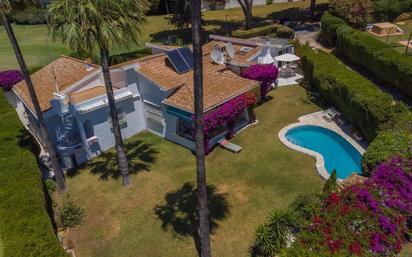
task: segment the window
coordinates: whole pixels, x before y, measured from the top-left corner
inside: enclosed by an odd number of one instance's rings
[[[126,112],[124,112],[122,108],[118,108],[120,109],[117,109],[117,113],[120,129],[124,129],[128,127],[127,120],[127,116]],[[108,113],[108,120],[111,131],[113,132],[113,126],[111,116],[110,110]]]
[[[177,121],[177,127],[176,132],[179,136],[187,139],[193,141],[194,139],[194,130],[192,122],[179,118]]]

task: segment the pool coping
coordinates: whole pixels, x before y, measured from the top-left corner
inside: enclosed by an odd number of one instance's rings
[[[287,147],[296,151],[306,154],[315,158],[316,162],[315,166],[318,173],[325,180],[329,179],[330,175],[325,168],[325,164],[324,157],[319,153],[300,146],[294,144],[288,141],[286,137],[286,133],[291,129],[298,127],[305,126],[316,126],[324,128],[332,131],[341,136],[346,140],[362,155],[366,152],[365,148],[363,147],[352,138],[341,130],[335,128],[331,126],[328,126],[317,122],[299,121],[301,122],[291,124],[285,127],[279,131],[278,136],[279,140]],[[337,179],[341,181],[346,179]]]

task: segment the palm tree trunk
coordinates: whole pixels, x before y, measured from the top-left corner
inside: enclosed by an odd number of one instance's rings
[[[309,20],[312,21],[313,21],[314,17],[314,15],[316,4],[316,0],[311,0],[310,4],[309,15]]]
[[[50,140],[45,121],[38,100],[34,87],[32,82],[23,56],[9,19],[5,14],[3,17],[3,23],[7,33],[16,56],[18,62],[29,92],[35,111],[39,124],[40,133],[43,141],[49,154],[56,180],[59,193],[65,192],[66,188],[64,176],[59,161],[57,157],[56,152]]]
[[[116,106],[112,84],[109,66],[109,54],[107,49],[103,48],[100,49],[101,55],[101,62],[103,74],[108,100],[111,117],[113,130],[115,139],[115,147],[117,152],[119,168],[122,178],[122,182],[123,186],[129,186],[131,183],[128,166],[128,162],[124,147],[123,141],[120,128]]]
[[[252,26],[253,13],[252,12],[253,4],[253,0],[237,0],[240,5],[245,17],[246,23],[246,29],[250,29]]]
[[[194,98],[195,120],[195,131],[196,153],[197,186],[198,207],[199,221],[199,228],[200,250],[201,257],[211,257],[209,226],[209,212],[207,204],[206,172],[205,169],[205,151],[203,125],[203,70],[202,55],[201,22],[201,4],[200,0],[192,0],[192,19],[193,41],[194,77]]]

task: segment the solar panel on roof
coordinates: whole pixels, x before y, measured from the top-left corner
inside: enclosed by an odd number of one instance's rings
[[[183,58],[177,48],[176,50],[174,50],[166,52],[168,58],[178,73],[183,73],[188,72],[191,68],[186,62]]]
[[[192,70],[193,68],[193,54],[189,47],[185,47],[177,49],[183,58]]]

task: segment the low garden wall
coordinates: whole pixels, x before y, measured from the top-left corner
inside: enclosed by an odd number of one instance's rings
[[[2,92],[0,92],[0,117],[2,121],[0,125],[0,234],[0,238],[3,251],[0,256],[9,257],[60,257],[67,256],[58,241],[54,233],[50,219],[46,210],[45,189],[41,179],[41,175],[36,163],[36,159],[30,147],[36,147],[31,138],[27,135],[15,111],[7,102]]]

